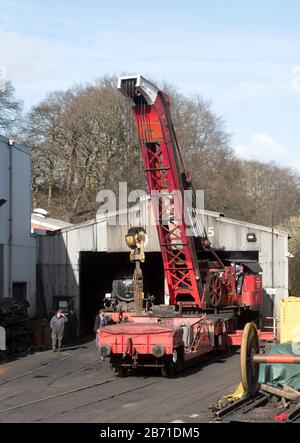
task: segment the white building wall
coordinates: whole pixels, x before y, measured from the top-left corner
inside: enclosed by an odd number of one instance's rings
[[[12,203],[12,282],[19,283],[26,283],[26,294],[27,300],[30,304],[29,315],[34,316],[36,312],[36,239],[30,236],[31,229],[30,225],[31,215],[31,154],[29,150],[17,144],[10,146],[7,138],[0,136],[0,198],[7,200],[6,204],[0,208],[0,244],[3,244],[4,255],[2,275],[3,283],[3,296],[6,297],[12,296],[12,286],[9,280],[10,255],[9,252],[10,210],[10,199]],[[10,193],[10,149],[12,153],[12,196]]]

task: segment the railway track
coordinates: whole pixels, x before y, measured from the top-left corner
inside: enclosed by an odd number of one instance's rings
[[[31,390],[29,389],[26,390],[21,392],[15,393],[3,398],[0,398],[0,403],[6,400],[8,400],[12,398],[16,397],[20,395],[25,394]]]
[[[56,382],[75,374],[92,366],[95,366],[98,362],[99,364],[99,357],[98,359],[90,361],[90,362],[80,367],[66,373],[52,380],[48,383],[47,382],[47,386],[51,386],[56,383]]]
[[[139,390],[145,389],[150,386],[165,382],[165,378],[159,377],[155,379],[152,377],[143,383],[139,383],[140,377],[129,377],[131,386],[124,386],[124,382],[122,377],[113,376],[104,380],[82,386],[74,387],[63,392],[54,393],[48,392],[52,395],[43,395],[41,392],[41,397],[32,401],[28,395],[28,390],[10,395],[0,401],[3,406],[0,412],[0,417],[13,417],[15,411],[21,411],[29,406],[34,408],[36,412],[31,419],[28,417],[31,422],[39,422],[51,420],[60,415],[71,413],[95,405],[110,399],[116,398],[130,393]],[[55,383],[72,376],[88,368],[93,368],[99,361],[99,359],[93,359],[87,363],[66,372],[49,381],[44,387],[55,387]],[[64,358],[47,365],[42,365],[32,370],[0,382],[0,384],[12,383],[25,377],[61,363],[73,356],[69,354]],[[194,372],[194,366],[206,366],[210,361],[219,360],[222,356],[211,355],[207,358],[186,368],[174,377],[188,376]],[[70,397],[70,402],[68,406],[68,400],[61,403],[66,405],[65,410],[53,412],[52,405],[57,404],[57,400]],[[102,396],[97,397],[97,388],[106,385],[114,384],[114,389],[109,388],[102,391]],[[86,400],[91,399],[84,403],[80,403],[85,397],[84,395],[79,397],[75,393],[86,393]],[[23,402],[21,397],[15,405],[10,403],[17,400],[15,397],[21,396],[25,394]],[[43,409],[47,413],[42,417],[37,416]],[[6,399],[9,403],[4,407],[3,403]],[[52,410],[52,414],[48,414],[49,409]],[[47,405],[40,408],[38,405]],[[93,394],[91,390],[95,391]]]
[[[88,391],[95,388],[122,380],[122,378],[114,376],[106,380],[78,387],[77,388],[39,398],[34,400],[20,403],[1,409],[0,414],[9,413],[30,406],[37,405],[49,401],[54,401],[57,399],[84,391]],[[86,407],[92,404],[104,401],[110,398],[114,398],[151,385],[155,383],[159,383],[162,380],[160,379],[126,388],[115,393],[110,393],[110,394],[87,403],[76,405],[65,411],[60,412],[65,413],[78,409]],[[65,357],[49,364],[44,364],[38,367],[7,379],[0,381],[0,386],[15,382],[19,380],[40,372],[48,368],[58,365],[71,358],[72,358],[72,354],[67,354]],[[57,382],[73,375],[90,367],[91,368],[100,362],[98,358],[97,358],[79,367],[73,369],[51,380],[47,383],[47,387],[53,386]],[[7,400],[9,401],[18,396],[28,393],[31,390],[26,390],[19,393],[14,393],[1,399],[1,403]],[[53,417],[45,417],[33,421],[40,421],[44,419]]]
[[[39,371],[58,364],[72,357],[71,353],[70,355],[69,353],[67,356],[62,359],[56,361],[39,367],[30,371],[28,371],[12,378],[0,381],[0,386],[1,386],[8,383],[13,382],[20,379]]]
[[[46,416],[32,421],[34,422],[38,422],[44,420],[53,418],[58,415],[66,414],[77,410],[83,408],[96,404],[103,402],[107,400],[121,396],[147,387],[161,382],[161,380],[156,380],[158,381],[154,381],[142,384],[143,385],[136,386],[123,390],[122,391],[105,396],[99,399],[95,400],[79,405],[49,416]],[[118,377],[111,381],[122,380]]]
[[[123,379],[118,377],[113,377],[113,378],[100,382],[95,383],[49,396],[38,399],[28,402],[19,404],[0,410],[0,414],[6,413],[33,405],[38,404],[49,401],[59,398],[74,394],[79,392],[91,389],[118,381]],[[112,393],[95,400],[82,404],[73,407],[55,414],[34,420],[36,422],[51,418],[57,415],[67,413],[95,404],[100,403],[109,399],[117,397],[158,383],[162,382],[162,379],[159,379],[128,388],[122,390],[118,392]]]
[[[110,383],[119,378],[115,377],[114,378],[106,380],[106,381],[96,383],[86,386],[81,387],[71,390],[63,392],[46,397],[41,398],[39,399],[24,403],[13,406],[10,407],[2,410],[0,410],[0,414],[6,412],[10,411],[24,407],[35,404],[50,400],[57,398],[88,389],[102,385]]]
[[[56,394],[29,402],[18,405],[13,406],[2,410],[0,410],[0,414],[12,410],[38,403],[64,396],[84,390],[90,389],[96,387],[110,383],[119,380],[123,380],[123,378],[121,377],[116,376],[111,378],[104,381],[95,383],[85,386],[81,387],[57,394]],[[97,403],[116,396],[122,395],[123,393],[127,393],[137,389],[161,382],[166,379],[160,377],[159,380],[154,381],[140,385],[140,386],[131,388],[116,394],[112,394],[101,399],[94,401]],[[90,362],[89,363],[79,368],[69,372],[53,380],[47,384],[48,387],[57,381],[74,374],[94,364],[98,363],[98,360]],[[52,366],[50,365],[45,365],[41,367],[5,381],[6,382],[10,382],[42,369],[48,366]],[[195,364],[190,365],[181,371],[187,373],[191,371]],[[208,360],[212,361],[214,359],[208,359],[201,362],[204,363],[208,361]],[[86,406],[84,404],[83,406],[75,407],[74,409]],[[90,403],[85,404],[89,405]]]
[[[0,386],[13,382],[32,374],[41,371],[45,369],[59,364],[73,357],[70,353],[62,359],[56,361],[51,363],[39,366],[39,367],[16,376],[5,380],[0,380]],[[64,374],[48,382],[46,386],[51,386],[56,383],[56,382],[68,377],[88,368],[88,367],[95,366],[99,361],[98,357],[96,360],[94,359],[86,364]],[[198,361],[192,362],[185,366],[180,372],[175,375],[180,377],[180,373],[186,373],[190,370],[196,366],[203,364],[212,362],[219,359],[219,358],[214,355],[210,355]]]
[[[27,376],[43,370],[56,365],[65,361],[73,357],[71,354],[67,354],[66,357],[63,358],[51,363],[39,366],[39,367],[34,369],[18,375],[9,379],[4,380],[0,380],[0,386],[16,381]],[[47,386],[51,386],[57,382],[58,381],[70,376],[99,363],[99,357],[98,359],[94,359],[86,364],[64,374],[50,381],[47,385]]]

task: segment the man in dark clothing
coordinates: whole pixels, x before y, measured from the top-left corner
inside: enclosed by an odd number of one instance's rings
[[[70,339],[73,340],[76,338],[77,334],[77,318],[76,313],[72,310],[70,310],[68,318],[68,333]]]
[[[56,349],[57,342],[58,340],[58,350],[60,353],[64,330],[64,326],[68,321],[67,317],[63,314],[61,310],[58,310],[56,314],[52,318],[50,322],[50,327],[52,330],[52,349],[54,353]]]
[[[55,316],[56,312],[56,311],[55,309],[51,309],[51,310],[48,315],[47,318],[49,322],[50,322],[53,316]]]

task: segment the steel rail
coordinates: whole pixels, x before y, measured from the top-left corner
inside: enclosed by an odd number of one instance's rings
[[[1,410],[0,409],[0,414],[14,410],[43,402],[64,396],[68,395],[99,386],[111,383],[117,380],[121,380],[118,376],[104,381],[96,383],[78,388],[68,391],[46,397],[28,402],[17,405]],[[100,402],[104,401],[108,399],[113,398],[126,393],[130,392],[161,382],[161,380],[151,382],[138,386],[133,387],[114,394],[110,394],[110,395],[85,404],[74,407],[69,410],[58,413],[60,414],[68,412]],[[42,418],[38,420],[45,419]]]
[[[152,385],[155,384],[162,382],[162,380],[158,380],[158,381],[149,382],[142,385],[133,387],[114,394],[111,394],[107,396],[97,400],[83,404],[55,414],[37,419],[32,422],[37,422],[43,420],[55,417],[55,416],[68,413],[78,409],[82,408],[101,402],[129,393]],[[115,380],[121,380],[118,376]]]
[[[47,384],[47,386],[50,386],[57,382],[57,381],[67,377],[71,375],[75,374],[86,368],[90,366],[94,366],[101,361],[99,359],[91,361],[85,365],[71,371],[50,381]]]
[[[53,366],[66,360],[72,357],[72,356],[70,353],[69,355],[62,359],[46,365],[42,365],[42,366],[35,369],[19,375],[3,381],[0,381],[0,386],[8,383],[19,379],[38,371],[39,371],[48,367]]]
[[[118,377],[114,377],[103,382],[96,383],[78,388],[68,391],[42,398],[28,402],[13,406],[10,407],[2,410],[0,410],[0,413],[2,413],[17,409],[31,405],[39,403],[56,398],[74,393],[84,390],[89,389],[93,387],[103,385],[111,382],[118,379]]]

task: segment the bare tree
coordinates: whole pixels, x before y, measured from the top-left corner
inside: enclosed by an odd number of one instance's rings
[[[227,131],[223,119],[215,114],[212,109],[212,103],[197,94],[187,97],[179,93],[171,86],[163,86],[167,90],[171,98],[171,105],[173,118],[178,140],[182,150],[189,171],[196,189],[204,190],[205,194],[205,206],[207,209],[224,212],[228,215],[233,216],[240,214],[240,209],[236,208],[235,197],[237,191],[234,185],[236,175],[240,165],[236,160],[230,145],[230,135]]]
[[[241,191],[242,201],[248,221],[250,221],[261,224],[271,226],[272,220],[276,224],[282,223],[290,217],[299,213],[300,201],[300,178],[298,174],[289,168],[284,168],[272,163],[268,164],[264,164],[256,161],[245,161],[241,163],[241,174],[238,178],[237,183]]]
[[[115,79],[109,78],[102,78],[94,84],[83,86],[74,86],[66,91],[52,93],[38,106],[32,109],[26,118],[26,124],[24,128],[24,141],[33,151],[33,187],[35,199],[34,204],[42,204],[54,213],[72,221],[76,221],[94,216],[96,208],[96,193],[103,188],[113,187],[117,181],[126,180],[130,186],[135,187],[138,183],[138,176],[131,173],[140,163],[140,157],[137,153],[138,147],[135,132],[130,129],[132,116],[130,107],[125,98],[115,89]]]
[[[290,233],[291,237],[289,241],[289,251],[293,256],[289,262],[289,283],[290,295],[295,296],[299,296],[300,292],[300,216],[296,217],[292,217],[279,227],[283,229],[287,232]]]
[[[14,97],[14,88],[9,80],[5,80],[0,77],[0,132],[5,135],[10,136],[16,129],[16,128],[20,123],[22,108],[22,102]]]
[[[116,77],[104,77],[91,84],[74,86],[65,91],[53,92],[41,103],[32,109],[26,117],[22,137],[33,153],[33,187],[34,205],[40,205],[50,210],[53,215],[75,222],[93,217],[97,208],[95,198],[98,191],[104,188],[115,190],[119,181],[127,181],[129,189],[146,189],[143,164],[130,104],[116,89]],[[243,161],[236,158],[230,146],[230,136],[227,132],[224,121],[213,112],[211,103],[198,95],[184,96],[172,85],[161,86],[170,95],[172,115],[177,136],[195,187],[205,191],[205,208],[215,211],[224,212],[226,216],[271,226],[272,219],[278,224],[298,213],[300,202],[299,175],[292,171],[272,164],[263,164],[259,162]]]

